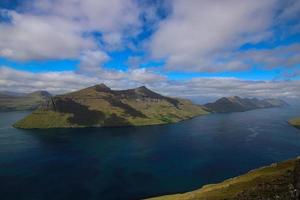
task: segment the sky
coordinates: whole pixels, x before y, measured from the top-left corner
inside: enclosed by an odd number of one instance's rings
[[[113,89],[126,89],[144,85],[155,91],[165,95],[188,98],[196,102],[208,102],[224,96],[256,97],[261,98],[271,97],[295,100],[300,99],[300,0],[125,0],[0,0],[0,91],[30,92],[38,90],[46,90],[54,94],[64,93],[100,83],[104,83]]]

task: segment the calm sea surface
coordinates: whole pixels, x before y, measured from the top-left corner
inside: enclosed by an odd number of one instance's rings
[[[292,106],[288,108],[277,108],[257,110],[242,113],[222,114],[213,114],[170,125],[141,127],[111,128],[39,130],[20,130],[10,127],[14,122],[28,114],[28,112],[10,112],[0,113],[0,200],[30,200],[53,199],[57,200],[76,199],[84,200],[95,199],[103,200],[120,199],[137,199],[171,193],[175,193],[193,190],[205,184],[218,182],[230,177],[244,173],[252,169],[279,161],[300,156],[300,130],[290,126],[286,121],[290,118],[300,115],[300,108]]]

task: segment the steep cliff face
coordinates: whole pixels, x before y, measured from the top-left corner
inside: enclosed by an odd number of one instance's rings
[[[153,198],[153,200],[300,200],[300,158],[297,159],[291,160],[254,170],[244,175],[226,180],[222,183],[207,185],[198,190],[181,194],[169,195]]]
[[[236,96],[232,96],[234,97],[224,97],[219,99],[213,103],[209,103],[204,105],[205,107],[214,112],[224,113],[231,112],[239,112],[251,110],[255,109],[266,108],[279,107],[288,106],[288,105],[285,101],[277,99],[262,99],[262,100],[255,98],[243,98]]]
[[[77,91],[53,97],[43,104],[40,109],[15,124],[15,127],[22,128],[48,128],[71,127],[110,126],[131,126],[171,123],[176,122],[199,115],[208,113],[200,106],[195,105],[188,100],[167,97],[154,92],[145,87],[141,87],[127,90],[112,90],[103,84],[90,87]]]

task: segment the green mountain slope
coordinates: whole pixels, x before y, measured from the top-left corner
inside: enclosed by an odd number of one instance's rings
[[[300,118],[297,118],[289,120],[289,123],[297,128],[299,128],[300,130]]]
[[[112,90],[103,84],[101,84],[70,93],[53,97],[40,108],[14,125],[15,127],[28,129],[35,128],[56,128],[79,127],[124,126],[132,126],[147,125],[171,123],[176,122],[194,117],[198,115],[208,114],[201,106],[195,105],[188,100],[182,99],[177,99],[163,96],[150,90],[145,87],[141,87],[127,90]]]
[[[197,190],[181,194],[169,195],[153,198],[151,200],[226,200],[294,200],[298,200],[300,197],[300,158],[292,160],[286,161],[278,164],[274,164],[270,166],[251,171],[241,176],[226,180],[222,183],[207,185]]]
[[[215,112],[223,113],[232,112],[241,112],[256,109],[264,108],[279,107],[288,106],[288,105],[285,101],[278,99],[270,99],[272,98],[266,99],[262,99],[262,100],[255,98],[243,98],[236,96],[232,96],[234,97],[224,97],[219,99],[213,103],[209,103],[204,105],[207,109],[212,111]]]
[[[6,92],[0,93],[0,111],[5,111],[24,110],[33,110],[37,108],[42,104],[48,100],[51,96],[48,92],[44,91],[37,91],[35,92],[26,94],[20,93]]]

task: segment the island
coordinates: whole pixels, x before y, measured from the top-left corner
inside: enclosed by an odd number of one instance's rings
[[[224,97],[219,99],[212,103],[208,103],[204,105],[209,111],[214,112],[221,113],[238,112],[242,112],[251,110],[265,108],[280,107],[289,106],[287,105],[289,104],[282,100],[278,99],[270,98],[266,99],[250,98],[242,98],[238,96],[234,96],[230,97]]]
[[[290,160],[257,169],[240,176],[226,180],[222,183],[206,185],[200,189],[190,192],[179,194],[169,195],[153,198],[150,200],[226,200],[268,200],[298,200],[300,197],[300,158]]]
[[[40,106],[47,101],[48,101],[51,96],[51,94],[46,91],[37,91],[30,93],[22,93],[6,91],[2,91],[1,93],[0,91],[0,111],[13,111],[30,110],[34,110],[38,108]]]
[[[300,129],[300,117],[298,118],[292,119],[288,121],[289,123],[290,124],[294,126],[295,127]]]
[[[124,90],[113,90],[103,84],[97,85],[69,93],[52,97],[46,102],[31,114],[27,116],[23,119],[12,125],[17,128],[28,129],[67,128],[98,127],[135,126],[161,124],[173,123],[192,118],[196,116],[203,115],[208,113],[202,106],[194,104],[189,100],[164,96],[152,91],[144,86],[132,89]]]

